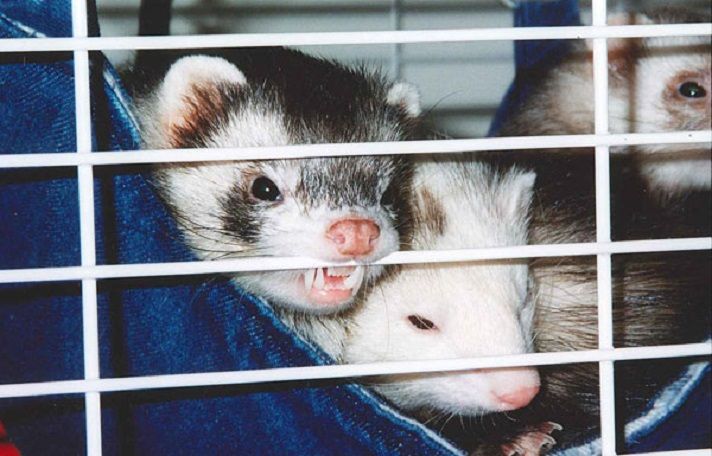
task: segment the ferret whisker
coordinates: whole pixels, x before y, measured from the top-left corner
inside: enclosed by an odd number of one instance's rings
[[[229,237],[226,239],[222,238],[218,239],[207,235],[213,233],[219,233],[219,230],[209,227],[205,227],[179,217],[175,218],[181,228],[196,236],[205,240],[220,244],[223,244],[241,246],[237,243],[231,242]]]
[[[448,417],[443,423],[441,426],[440,431],[441,434],[447,425],[457,414],[453,412],[451,413],[450,413]]]

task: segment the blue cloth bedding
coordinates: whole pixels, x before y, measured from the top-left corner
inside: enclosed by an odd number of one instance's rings
[[[102,394],[103,449],[105,454],[365,454],[456,454],[460,451],[425,427],[398,413],[360,386],[339,381],[327,381]],[[239,293],[225,278],[198,276],[144,280],[105,280],[98,283],[101,377],[114,377],[329,364],[330,359],[289,332],[261,299]],[[83,378],[81,283],[0,284],[0,384]],[[72,167],[22,170],[0,169],[0,269],[79,265],[80,261],[76,171]],[[72,53],[0,56],[0,153],[67,152],[75,149]],[[146,167],[115,166],[94,168],[98,264],[179,261],[194,260],[145,176]],[[82,395],[0,399],[0,419],[24,455],[82,454],[85,450],[84,412]],[[92,55],[92,108],[95,150],[138,149],[138,133],[128,111],[128,102],[115,72],[100,54]],[[70,35],[69,0],[0,2],[0,38]],[[577,17],[576,3],[570,0],[522,5],[517,14],[519,25]],[[527,88],[515,84],[499,116],[504,115]],[[527,61],[541,49],[533,42],[517,51],[518,62]],[[683,405],[676,413],[686,413]]]

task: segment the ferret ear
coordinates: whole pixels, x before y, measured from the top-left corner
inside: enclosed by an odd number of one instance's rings
[[[420,95],[415,85],[403,82],[397,82],[391,86],[387,93],[386,100],[388,104],[397,108],[403,112],[407,117],[417,117],[421,114]]]
[[[640,48],[642,41],[638,38],[609,38],[607,41],[609,68],[616,74],[625,74],[630,65],[633,61],[635,54]],[[607,25],[615,26],[630,25],[648,25],[654,23],[649,17],[641,13],[631,12],[619,12],[608,15],[607,20]],[[588,39],[586,42],[587,49],[592,52],[593,48],[593,40]]]
[[[641,45],[641,40],[638,38],[611,38],[607,40],[610,65],[614,68],[622,68],[631,61],[631,57]],[[642,13],[630,12],[619,12],[608,16],[607,20],[607,24],[612,26],[631,25],[648,25],[653,24],[652,20]]]
[[[227,115],[230,95],[246,85],[246,78],[238,68],[223,58],[199,55],[180,58],[174,63],[167,73],[159,90],[159,115],[162,132],[166,135],[166,141],[170,147],[184,147],[195,143],[191,140],[198,137],[212,125]]]
[[[533,198],[536,175],[532,170],[527,172],[513,172],[509,179],[509,183],[500,187],[503,189],[500,195],[505,213],[511,217],[515,217],[528,214]]]

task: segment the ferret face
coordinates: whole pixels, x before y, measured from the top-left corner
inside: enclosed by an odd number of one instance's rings
[[[398,249],[402,226],[407,225],[407,196],[410,186],[408,165],[402,160],[386,156],[298,159],[160,166],[156,173],[159,189],[171,208],[189,244],[200,258],[207,260],[240,256],[307,256],[334,262],[355,260],[364,263],[374,261]],[[146,129],[149,147],[260,147],[319,142],[368,141],[391,141],[407,138],[411,115],[417,115],[406,86],[397,83],[389,90],[380,88],[383,99],[372,100],[361,109],[358,100],[344,100],[344,111],[339,119],[312,113],[300,118],[290,115],[279,91],[264,84],[251,85],[234,65],[218,57],[193,56],[181,59],[171,67],[156,98],[154,120]],[[350,304],[363,283],[370,281],[380,274],[382,268],[359,266],[308,270],[238,273],[233,279],[245,289],[279,304],[319,313],[334,312]]]
[[[395,278],[372,291],[368,303],[355,319],[352,333],[346,344],[344,359],[349,362],[364,362],[463,358],[528,352],[531,344],[526,320],[532,308],[527,293],[527,264],[503,262],[436,266],[409,266]],[[539,378],[536,370],[531,368],[507,369],[389,376],[380,379],[375,388],[405,410],[427,408],[467,415],[474,415],[495,411],[511,410],[525,406],[539,391]]]
[[[628,92],[629,98],[625,99],[620,98],[611,106],[612,112],[611,125],[622,132],[623,128],[631,132],[644,132],[709,129],[712,122],[712,80],[711,76],[712,58],[712,50],[709,37],[647,38],[635,48],[629,56],[634,64],[619,67],[618,80],[614,80],[613,89],[623,93]],[[621,123],[624,118],[627,122],[627,127]]]
[[[409,265],[371,290],[367,300],[355,313],[343,357],[345,361],[358,363],[384,361],[445,359],[521,353],[531,350],[532,306],[528,291],[528,276],[526,260],[435,265]],[[423,213],[415,227],[415,238],[420,240],[417,248],[483,247],[503,244],[489,234],[506,231],[507,243],[526,243],[527,215],[534,180],[532,174],[513,173],[493,178],[491,169],[475,166],[469,171],[454,165],[418,165],[416,177],[421,194],[427,188],[426,204],[418,207],[440,215],[443,221],[436,230]],[[526,405],[539,391],[539,379],[536,369],[518,368],[462,372],[389,376],[379,380],[375,388],[404,409],[431,409],[467,415],[515,409]]]
[[[614,40],[609,43],[611,65],[610,122],[611,130],[615,133],[708,130],[712,125],[712,44],[709,37],[656,37],[639,40]],[[709,144],[658,144],[638,146],[634,149],[638,156],[642,172],[652,186],[674,194],[679,190],[701,188],[709,188],[712,183],[712,153]],[[670,18],[662,17],[652,19],[642,15],[634,15],[623,23],[639,23],[646,24],[670,22]],[[695,21],[708,22],[703,17]]]

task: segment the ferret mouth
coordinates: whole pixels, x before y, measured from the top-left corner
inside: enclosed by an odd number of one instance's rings
[[[365,273],[365,266],[351,266],[349,267],[332,267],[311,269],[304,271],[302,275],[305,289],[310,300],[316,304],[335,305],[341,304],[349,300],[356,295],[362,284]]]

